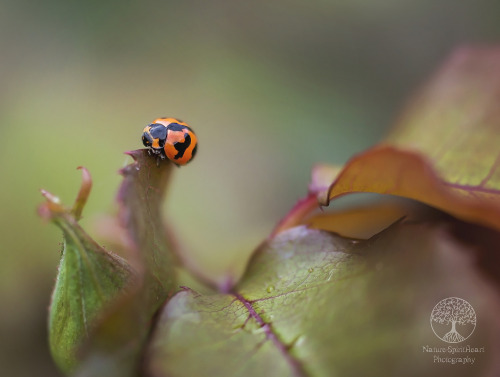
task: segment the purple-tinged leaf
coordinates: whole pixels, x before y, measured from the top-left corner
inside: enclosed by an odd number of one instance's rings
[[[129,259],[138,273],[137,283],[133,290],[117,301],[112,309],[108,311],[104,319],[93,334],[87,348],[85,360],[79,371],[78,376],[97,376],[118,377],[135,376],[139,373],[143,347],[154,323],[155,313],[178,288],[176,284],[176,270],[177,259],[169,247],[160,211],[168,181],[174,165],[167,160],[159,161],[153,156],[148,155],[147,150],[137,150],[128,153],[134,158],[134,162],[122,169],[123,181],[118,194],[119,213],[118,217],[128,236],[129,242]]]
[[[411,376],[485,376],[498,374],[500,369],[495,360],[500,351],[498,339],[500,324],[498,319],[499,297],[490,281],[484,278],[471,256],[475,250],[453,237],[448,229],[456,226],[455,222],[412,223],[401,221],[368,241],[353,241],[322,231],[298,227],[282,232],[266,242],[254,255],[243,278],[230,294],[202,295],[187,289],[174,296],[163,310],[152,340],[148,357],[151,375],[155,377],[173,377],[206,375],[239,377],[250,376],[385,376],[390,375]],[[478,320],[478,326],[465,345],[485,351],[476,353],[458,352],[454,354],[429,352],[424,349],[448,348],[447,344],[434,335],[429,322],[433,307],[445,297],[461,297],[474,307]],[[435,356],[449,359],[469,357],[469,365],[455,365],[450,362],[436,363]]]

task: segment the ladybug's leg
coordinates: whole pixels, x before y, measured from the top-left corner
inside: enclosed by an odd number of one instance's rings
[[[156,156],[156,160],[157,166],[159,166],[161,161],[167,158],[165,156],[163,153],[157,153]]]

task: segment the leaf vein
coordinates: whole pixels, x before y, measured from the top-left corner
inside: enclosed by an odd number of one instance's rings
[[[291,355],[289,351],[289,347],[281,341],[277,335],[272,329],[271,324],[264,321],[262,317],[257,313],[251,303],[247,300],[239,293],[236,292],[232,294],[245,306],[248,311],[250,315],[258,324],[263,329],[267,339],[271,341],[276,346],[287,362],[290,366],[295,376],[299,377],[303,377],[307,376],[303,367],[301,363],[295,358]]]

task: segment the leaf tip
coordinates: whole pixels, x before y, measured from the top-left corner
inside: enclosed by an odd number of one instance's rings
[[[59,197],[44,189],[39,190],[46,200],[46,202],[41,204],[38,208],[38,213],[44,220],[50,220],[57,216],[64,214],[70,214],[78,221],[81,217],[81,213],[90,193],[92,185],[92,181],[90,173],[85,167],[79,166],[77,169],[82,171],[82,182],[77,197],[73,206],[71,209],[64,207]]]
[[[61,202],[60,198],[54,195],[48,191],[44,189],[40,189],[41,194],[46,198],[48,202],[59,205]]]
[[[62,206],[60,198],[46,190],[42,189],[40,191],[47,201],[43,203],[38,207],[38,213],[40,217],[45,220],[51,220],[55,214],[64,212],[65,208]]]
[[[147,153],[147,149],[145,148],[141,148],[143,149],[138,149],[129,151],[125,151],[124,154],[125,154],[132,157],[134,160],[135,161],[142,155],[148,154]]]
[[[90,194],[92,186],[92,180],[89,170],[82,166],[77,167],[77,169],[82,171],[82,179],[81,186],[74,204],[72,210],[71,210],[76,220],[78,220],[81,218],[81,214]]]

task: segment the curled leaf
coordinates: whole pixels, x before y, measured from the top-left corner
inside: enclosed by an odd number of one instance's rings
[[[415,211],[411,203],[404,202],[400,200],[387,200],[380,203],[372,203],[368,205],[353,207],[337,211],[337,210],[330,212],[317,215],[307,221],[307,225],[312,228],[334,232],[345,237],[360,239],[367,239],[380,232],[399,220],[399,219],[407,217]]]
[[[134,158],[134,162],[120,171],[124,178],[119,190],[117,200],[120,207],[118,216],[122,225],[126,230],[131,242],[133,253],[131,257],[144,271],[145,289],[152,292],[149,298],[154,311],[176,289],[176,275],[175,269],[177,258],[169,246],[161,213],[162,205],[168,182],[174,165],[168,160],[157,161],[155,157],[148,154],[146,149],[131,151],[127,153]]]
[[[464,48],[455,53],[443,66],[408,106],[384,142],[352,158],[337,175],[336,169],[324,165],[314,168],[310,194],[315,194],[320,205],[325,206],[335,199],[346,194],[361,192],[395,195],[419,201],[464,220],[500,230],[500,111],[498,105],[500,101],[500,48],[492,48]],[[308,219],[312,211],[308,211],[304,211],[294,218],[294,222],[278,230],[283,230],[298,223],[321,223],[324,229],[335,229],[338,220],[332,217],[329,222],[327,217]],[[327,186],[324,177],[332,178]]]
[[[90,191],[91,181],[90,175],[86,169],[82,169],[83,181],[74,210],[64,209],[58,198],[46,191],[42,192],[48,201],[41,205],[39,211],[42,216],[49,219],[61,229],[64,235],[63,248],[56,282],[49,310],[49,344],[54,359],[60,368],[67,373],[74,371],[78,364],[80,349],[83,343],[88,340],[90,335],[102,318],[103,311],[109,307],[114,300],[133,285],[135,274],[126,261],[101,247],[78,225],[77,220]]]
[[[119,212],[118,217],[128,239],[129,259],[138,272],[135,287],[120,298],[111,309],[106,312],[87,345],[84,362],[80,367],[78,375],[85,376],[93,376],[124,377],[137,375],[145,343],[153,325],[155,313],[178,288],[176,284],[176,270],[177,259],[169,246],[160,210],[173,165],[167,160],[159,161],[153,156],[148,155],[146,149],[128,152],[135,161],[122,169],[123,180],[118,193]]]
[[[495,228],[500,230],[500,190],[497,195],[494,190],[484,195],[472,188],[464,189],[457,188],[454,184],[445,182],[432,167],[432,163],[417,153],[403,150],[388,146],[379,146],[351,159],[337,179],[333,182],[328,191],[329,200],[352,192],[369,192],[401,196],[422,202],[462,219]],[[328,205],[329,201],[323,204]]]
[[[90,174],[86,168],[82,167],[78,167],[78,169],[82,170],[82,183],[78,194],[72,209],[73,214],[76,220],[80,220],[82,211],[89,197],[92,186],[92,180]]]

